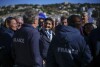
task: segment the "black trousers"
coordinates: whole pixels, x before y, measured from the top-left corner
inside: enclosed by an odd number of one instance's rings
[[[13,67],[13,63],[11,58],[7,57],[6,58],[2,58],[2,60],[0,60],[0,66],[3,67]]]

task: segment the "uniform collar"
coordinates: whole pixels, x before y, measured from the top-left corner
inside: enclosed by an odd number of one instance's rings
[[[25,24],[27,23],[23,24],[23,27],[28,27],[35,28],[31,25],[33,24]]]

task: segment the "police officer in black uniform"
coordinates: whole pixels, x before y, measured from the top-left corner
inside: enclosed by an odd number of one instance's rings
[[[42,59],[40,55],[39,44],[40,35],[37,29],[36,28],[38,25],[38,17],[36,16],[37,14],[37,12],[32,10],[28,10],[27,12],[26,10],[24,17],[23,16],[24,20],[25,25],[24,23],[22,27],[22,28],[18,30],[14,36],[13,41],[13,50],[12,54],[13,52],[13,57],[15,61],[16,66],[19,67],[42,67]]]

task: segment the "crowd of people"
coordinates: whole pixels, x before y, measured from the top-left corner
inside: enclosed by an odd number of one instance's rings
[[[88,21],[88,14],[85,12],[83,12],[81,16],[77,15],[65,16],[66,15],[60,17],[60,23],[57,22],[59,21],[55,21],[54,18],[50,17],[44,18],[39,16],[37,11],[33,11],[32,9],[28,10],[27,10],[23,16],[8,17],[6,18],[4,23],[1,24],[0,29],[0,66],[3,67],[99,67],[100,65],[100,35],[99,37],[100,31],[100,19],[97,20],[96,24],[89,22]]]

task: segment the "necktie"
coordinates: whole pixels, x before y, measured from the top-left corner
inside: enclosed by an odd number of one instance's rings
[[[52,38],[52,31],[47,31],[47,36],[50,40],[51,42]]]

